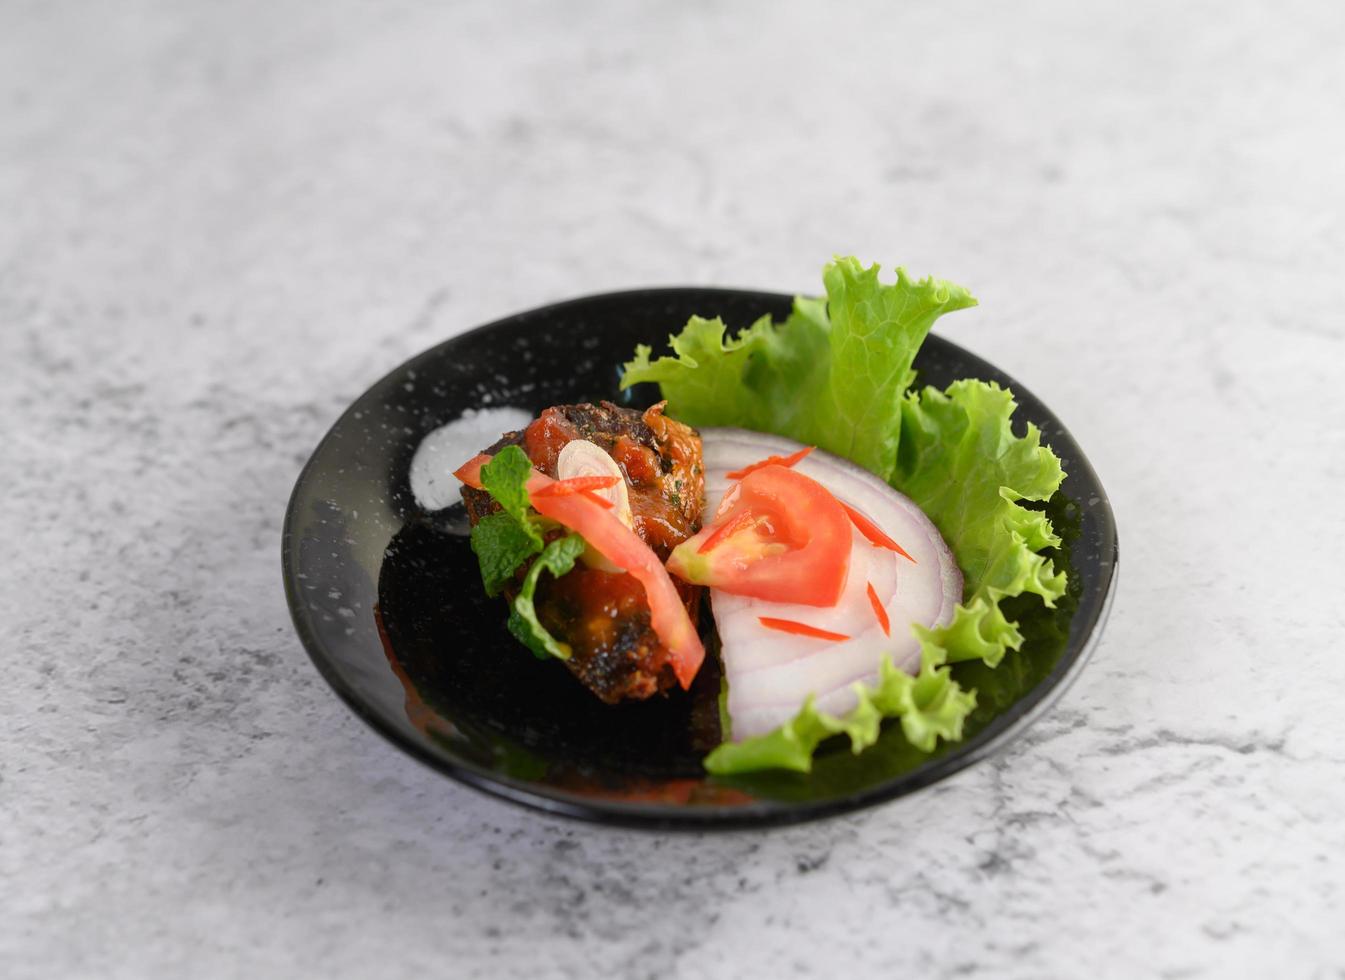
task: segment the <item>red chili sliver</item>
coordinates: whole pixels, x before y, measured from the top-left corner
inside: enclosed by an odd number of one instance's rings
[[[619,476],[580,476],[556,481],[535,492],[544,496],[558,496],[575,493],[584,493],[611,488],[621,481]]]
[[[867,584],[867,594],[877,620],[885,635],[890,636],[890,621],[886,611],[877,594],[871,582]]]
[[[770,465],[778,465],[786,467],[791,467],[811,453],[815,447],[810,446],[786,456],[773,455],[750,465],[740,470],[727,473],[727,478],[733,480],[739,480],[754,471]]]
[[[828,631],[795,621],[768,617],[759,617],[760,624],[767,628],[791,634],[800,635],[834,641],[844,641],[851,638],[847,635]]]
[[[883,532],[877,525],[842,501],[842,506],[855,526],[865,538],[878,547],[891,550],[901,555],[914,563],[919,563],[898,544]]]
[[[592,490],[584,489],[580,489],[577,493],[608,510],[613,509],[615,505],[611,500],[600,496]],[[554,494],[543,496],[558,496]],[[577,491],[570,491],[571,493]]]

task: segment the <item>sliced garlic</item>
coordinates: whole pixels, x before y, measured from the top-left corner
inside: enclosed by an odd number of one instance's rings
[[[562,480],[585,476],[616,477],[618,481],[613,487],[592,492],[612,502],[616,516],[628,527],[633,528],[633,519],[625,477],[618,464],[607,452],[588,440],[577,439],[569,442],[561,449],[557,459],[557,479]]]
[[[633,520],[626,481],[620,467],[611,456],[597,445],[587,440],[578,439],[568,442],[561,450],[557,459],[557,480],[583,476],[616,476],[619,482],[609,488],[592,492],[612,502],[614,507],[613,511],[626,526],[633,529]],[[590,567],[598,570],[617,573],[625,570],[588,546],[580,559]]]

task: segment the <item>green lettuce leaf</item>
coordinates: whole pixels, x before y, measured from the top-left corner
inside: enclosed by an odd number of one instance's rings
[[[946,667],[940,667],[926,661],[917,675],[912,676],[894,667],[886,657],[880,663],[880,675],[876,686],[855,685],[860,703],[842,718],[817,711],[811,695],[793,720],[767,734],[720,745],[708,755],[704,763],[709,772],[722,775],[776,768],[810,772],[816,746],[831,735],[846,734],[856,755],[877,741],[884,717],[898,717],[907,740],[923,751],[932,751],[940,737],[953,741],[960,740],[965,719],[975,706],[975,693],[961,689]]]
[[[994,667],[1009,649],[1019,649],[1023,635],[1001,612],[999,600],[1029,592],[1040,596],[1049,608],[1065,591],[1065,573],[1054,571],[1053,562],[1038,552],[1061,543],[1044,512],[1023,507],[1019,500],[1046,501],[1056,492],[1064,476],[1058,457],[1040,443],[1040,431],[1029,423],[1023,436],[1014,435],[1010,421],[1016,405],[1010,392],[992,383],[962,379],[943,392],[930,388],[907,397],[903,405],[903,431],[899,461],[889,481],[924,509],[951,548],[965,577],[964,598],[949,625],[932,630],[916,627],[926,651],[938,663],[979,659]]]
[[[695,426],[734,426],[778,434],[831,451],[885,476],[893,469],[899,440],[902,396],[913,379],[912,360],[933,324],[941,314],[976,305],[976,300],[964,288],[932,277],[915,282],[900,268],[894,285],[880,283],[878,265],[865,268],[851,257],[830,263],[824,272],[827,300],[797,299],[790,317],[780,326],[763,317],[730,340],[722,321],[693,318],[680,334],[669,339],[674,355],[650,361],[651,348],[641,345],[623,373],[622,388],[641,382],[659,382],[670,415]]]
[[[542,572],[547,571],[556,577],[568,573],[588,545],[579,534],[571,534],[543,546],[543,529],[540,519],[530,507],[526,483],[532,471],[532,463],[518,446],[507,446],[481,468],[481,484],[502,509],[486,516],[471,529],[471,547],[477,557],[484,586],[489,595],[496,595],[510,583],[524,564],[537,555],[523,578],[519,591],[511,603],[507,627],[513,635],[539,658],[552,657],[568,659],[572,653],[570,647],[552,636],[538,620],[534,603],[535,592]]]
[[[556,639],[546,630],[537,617],[534,602],[535,591],[542,571],[549,571],[555,578],[568,573],[574,566],[575,561],[585,550],[587,544],[579,534],[571,534],[553,541],[546,546],[526,574],[519,592],[513,601],[510,615],[507,625],[511,633],[541,660],[549,656],[564,660],[569,659],[571,652],[569,645]]]

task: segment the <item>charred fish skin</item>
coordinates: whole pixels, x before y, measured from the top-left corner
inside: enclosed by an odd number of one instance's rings
[[[586,439],[612,456],[627,481],[634,529],[661,560],[700,528],[704,493],[704,476],[699,435],[692,428],[664,416],[662,402],[642,412],[603,402],[548,407],[525,430],[506,433],[484,452],[493,455],[509,445],[520,445],[538,470],[554,478],[559,451],[573,439]],[[605,703],[646,699],[675,685],[668,651],[653,630],[642,586],[631,575],[579,566],[558,580],[543,575],[535,601],[540,620],[556,638],[570,645],[573,654],[565,663],[574,676]],[[463,486],[463,500],[472,525],[499,508],[488,493]],[[694,623],[703,590],[673,579]],[[565,533],[559,529],[549,532],[553,539]]]

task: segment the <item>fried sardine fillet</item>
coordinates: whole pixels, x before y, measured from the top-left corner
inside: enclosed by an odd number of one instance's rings
[[[634,530],[663,561],[676,546],[700,530],[704,489],[700,438],[692,428],[664,416],[662,403],[642,412],[605,402],[549,407],[523,431],[507,433],[485,452],[493,455],[508,445],[519,445],[538,470],[556,479],[558,456],[568,442],[585,439],[606,452],[619,467],[627,487]],[[643,586],[628,573],[604,571],[581,563],[557,580],[543,574],[535,600],[539,618],[551,634],[572,648],[567,668],[605,703],[646,698],[675,684],[668,652],[652,628]],[[499,508],[486,492],[464,487],[462,493],[472,524]],[[694,623],[702,590],[673,578]]]

